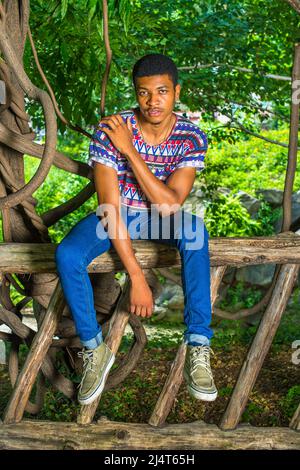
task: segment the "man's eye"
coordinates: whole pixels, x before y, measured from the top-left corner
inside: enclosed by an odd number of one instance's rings
[[[161,93],[166,93],[168,91],[166,90],[160,90]]]

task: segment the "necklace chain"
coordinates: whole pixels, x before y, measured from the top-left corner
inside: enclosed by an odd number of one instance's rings
[[[170,125],[168,126],[167,131],[165,135],[163,140],[158,144],[148,144],[151,145],[159,145],[165,141],[167,136],[169,135],[169,131],[173,126],[173,119],[171,119],[171,126],[172,126],[170,129]],[[143,134],[142,129],[142,128],[139,118],[136,116],[140,131],[143,139],[146,144],[147,144],[147,143]]]

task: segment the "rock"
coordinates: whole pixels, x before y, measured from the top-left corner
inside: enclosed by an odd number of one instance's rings
[[[256,215],[262,203],[262,201],[250,195],[243,191],[238,191],[237,196],[239,196],[239,199],[243,207],[245,207],[251,216]]]
[[[283,196],[283,192],[282,190],[272,189],[264,189],[260,190],[257,190],[256,193],[257,195],[261,195],[266,202],[267,202],[274,207],[278,207],[282,205]]]
[[[170,309],[174,310],[179,309],[183,311],[184,307],[184,297],[182,291],[181,293],[173,296],[168,302],[168,309]]]
[[[164,301],[170,301],[171,298],[177,295],[182,295],[182,290],[181,286],[174,284],[169,283],[167,282],[163,287],[163,291],[160,296],[156,299],[156,304],[159,306],[163,306]]]
[[[205,192],[204,194],[203,190],[199,189],[197,191],[196,189],[195,195],[199,198],[203,198],[201,199],[205,198]]]
[[[300,191],[298,191],[292,194],[292,218],[291,222],[292,224],[300,218]],[[274,225],[275,229],[275,232],[278,233],[281,231],[283,216],[281,215]]]
[[[218,190],[218,192],[224,195],[229,195],[231,192],[232,191],[228,188],[224,187],[219,187]]]
[[[259,265],[253,266],[243,267],[237,270],[236,276],[236,280],[241,281],[255,285],[265,286],[269,284],[272,280],[273,275],[275,270],[275,265]]]
[[[300,191],[296,191],[298,192],[293,193],[292,198],[292,223],[300,217]]]
[[[226,271],[222,279],[227,284],[232,282],[234,278],[236,269],[235,267],[228,266],[230,267],[227,267]]]
[[[168,308],[166,307],[155,305],[154,311],[154,315],[153,319],[158,321],[159,320],[165,319],[168,313]]]

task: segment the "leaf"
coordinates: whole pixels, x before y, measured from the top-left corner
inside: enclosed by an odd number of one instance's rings
[[[61,16],[61,17],[63,20],[66,15],[68,7],[68,0],[62,0]]]

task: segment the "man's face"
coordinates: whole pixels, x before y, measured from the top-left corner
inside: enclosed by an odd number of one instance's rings
[[[167,73],[162,75],[158,75],[142,77],[138,77],[136,80],[136,95],[140,110],[146,120],[154,124],[158,124],[168,117],[174,109],[175,101],[179,99],[180,90],[180,86],[178,83],[175,88],[172,80]]]

